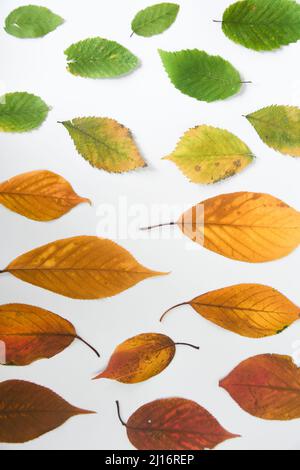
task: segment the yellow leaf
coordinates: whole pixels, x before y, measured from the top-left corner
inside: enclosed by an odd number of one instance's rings
[[[86,202],[90,202],[88,199],[79,197],[74,191],[71,185],[65,179],[58,175],[49,171],[33,171],[33,172],[22,174],[8,180],[0,185],[0,202],[7,208],[30,219],[37,221],[50,221],[58,218],[65,214],[79,204]]]
[[[275,335],[280,333],[300,318],[300,309],[283,295],[276,290],[270,287],[257,284],[241,284],[210,292],[197,297],[190,302],[184,303],[170,309],[163,315],[162,319],[172,310],[183,305],[190,305],[198,313],[205,318],[221,327],[243,336],[251,338],[261,338]]]
[[[81,236],[57,241],[41,247],[22,255],[12,262],[2,273],[9,273],[26,282],[74,299],[97,299],[114,296],[135,285],[144,279],[165,274],[152,271],[139,264],[129,252],[112,241],[91,236]]]

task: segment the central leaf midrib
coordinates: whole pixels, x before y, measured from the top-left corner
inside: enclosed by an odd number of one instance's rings
[[[203,303],[195,301],[191,301],[192,306],[193,304],[202,307],[213,308],[217,308],[231,310],[248,311],[252,312],[257,313],[259,312],[268,314],[269,313],[281,315],[287,315],[287,312],[273,311],[268,311],[261,309],[257,309],[244,307],[232,306],[221,305],[215,304],[211,304]]]

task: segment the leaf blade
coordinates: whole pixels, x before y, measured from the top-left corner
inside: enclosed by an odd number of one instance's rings
[[[67,130],[74,143],[77,150],[92,166],[113,173],[121,173],[130,171],[147,166],[139,151],[132,135],[131,131],[113,119],[92,117],[90,118],[76,118],[71,121],[66,121],[62,123]]]
[[[166,30],[174,23],[178,15],[180,9],[179,5],[172,3],[161,3],[156,5],[151,6],[141,11],[137,14],[132,22],[132,31],[136,34],[145,37],[151,37],[155,35],[163,33]]]
[[[138,58],[127,49],[116,42],[97,37],[84,40],[70,46],[65,52],[68,63],[67,70],[73,75],[85,78],[91,78],[95,79],[104,78],[114,78],[129,74],[135,70],[139,64]]]
[[[223,31],[227,37],[237,43],[251,49],[258,51],[270,51],[300,40],[300,35],[299,31],[300,25],[300,6],[293,0],[245,0],[234,3],[224,12],[223,21]]]
[[[48,389],[32,383],[23,381],[12,380],[0,383],[0,399],[1,403],[0,416],[1,425],[0,428],[0,442],[9,443],[25,443],[37,438],[55,429],[63,424],[73,416],[87,414],[93,414],[93,412],[74,407],[67,402],[55,393]]]
[[[174,152],[164,159],[174,162],[186,177],[193,183],[212,184],[235,175],[245,169],[253,161],[254,156],[248,146],[237,137],[226,130],[215,128],[210,126],[202,125],[187,131],[179,142]]]
[[[3,272],[7,272],[19,279],[31,284],[74,299],[100,299],[114,296],[148,278],[166,274],[149,270],[138,263],[134,257],[126,250],[110,240],[89,236],[79,236],[54,242],[31,251],[15,259]]]
[[[159,49],[159,53],[165,69],[173,85],[183,93],[200,101],[212,102],[225,99],[239,92],[242,85],[240,74],[230,63],[219,56],[212,56],[203,51],[195,49],[193,50],[186,50],[175,52],[167,52]]]
[[[32,220],[44,222],[51,221],[60,218],[81,203],[90,203],[90,201],[77,195],[71,185],[62,177],[52,172],[45,170],[40,170],[22,174],[14,177],[0,184],[0,203],[10,210],[26,217]]]
[[[296,107],[286,106],[271,106],[262,109],[247,116],[246,117],[263,141],[265,143],[270,147],[284,154],[290,155],[294,157],[300,157],[300,109]]]
[[[293,362],[292,357],[273,354],[267,354],[253,357],[243,362],[227,377],[220,382],[220,387],[224,388],[238,404],[243,410],[254,416],[262,419],[271,420],[287,421],[300,418],[300,370]]]
[[[9,93],[0,98],[0,132],[14,132],[18,133],[31,131],[41,126],[47,117],[48,116],[49,108],[46,104],[40,97],[24,92],[17,92],[13,93]]]
[[[64,19],[57,15],[47,8],[39,6],[27,5],[16,9],[9,14],[5,21],[5,32],[18,38],[37,38],[42,37],[53,31],[64,23]]]

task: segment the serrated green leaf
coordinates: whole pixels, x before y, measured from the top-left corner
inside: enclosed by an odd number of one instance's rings
[[[235,175],[245,169],[253,160],[254,156],[248,146],[243,142],[239,138],[227,131],[209,126],[203,125],[190,130],[182,137],[175,150],[170,156],[166,157],[167,160],[173,161],[190,180],[195,183],[211,184]]]
[[[78,118],[68,121],[62,123],[69,133],[78,151],[91,165],[109,172],[121,173],[147,166],[141,156],[130,131],[113,119],[90,117],[88,118]]]
[[[212,102],[218,100],[225,99],[233,95],[239,91],[242,85],[241,78],[237,70],[228,62],[219,56],[212,56],[203,51],[195,49],[175,52],[167,52],[159,49],[159,53],[166,71],[175,87],[185,94],[201,101]]]
[[[270,147],[282,153],[296,157],[300,157],[300,109],[296,107],[286,106],[271,106],[262,109],[247,116],[246,117],[253,126],[263,141]]]
[[[25,92],[18,92],[14,93],[8,93],[0,98],[0,132],[26,132],[39,127],[43,123],[47,116],[49,111],[49,108],[41,98]]]
[[[118,77],[129,73],[136,69],[139,63],[139,59],[127,49],[116,42],[100,38],[91,38],[79,42],[69,47],[65,52],[68,62],[68,70],[72,75],[88,78],[109,78]]]
[[[300,5],[293,0],[245,0],[232,4],[225,12],[223,18],[223,31],[231,40],[248,48],[260,51],[265,51],[277,49],[285,45],[296,42],[300,39]]]
[[[64,19],[57,15],[47,8],[38,6],[29,5],[27,6],[19,7],[10,13],[5,22],[5,30],[7,33],[19,38],[35,38],[42,37],[55,30],[56,28],[64,23]]]
[[[173,3],[162,3],[147,8],[139,12],[134,19],[132,23],[132,31],[138,35],[145,37],[150,37],[159,34],[163,32],[171,26],[175,21],[181,6]]]

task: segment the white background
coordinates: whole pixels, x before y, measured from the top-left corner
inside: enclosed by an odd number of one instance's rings
[[[220,25],[213,23],[212,19],[221,19],[224,10],[231,2],[227,0],[204,1],[182,0],[180,13],[174,26],[162,35],[148,39],[135,36],[130,39],[130,23],[136,12],[154,2],[147,0],[47,0],[36,4],[47,6],[67,20],[63,26],[43,39],[21,40],[0,31],[0,54],[2,91],[28,91],[40,96],[53,108],[41,129],[28,134],[1,134],[1,180],[35,169],[49,169],[66,177],[80,195],[92,198],[93,207],[84,204],[54,223],[35,223],[0,207],[1,224],[0,241],[0,267],[4,268],[11,260],[22,253],[57,239],[86,234],[95,235],[100,220],[97,210],[101,204],[112,204],[117,210],[119,197],[128,197],[128,204],[167,204],[185,207],[219,194],[245,190],[269,193],[300,209],[299,190],[300,161],[279,154],[264,145],[243,115],[271,104],[300,104],[300,71],[299,64],[300,42],[272,53],[258,53],[236,45],[223,35]],[[268,422],[252,417],[241,410],[217,383],[242,360],[263,352],[293,354],[292,344],[300,338],[300,324],[296,324],[279,336],[260,340],[245,339],[216,327],[186,307],[174,312],[161,326],[157,320],[168,307],[211,290],[243,282],[263,283],[278,289],[300,304],[299,281],[299,250],[284,260],[258,265],[234,262],[197,247],[181,238],[177,240],[116,240],[134,254],[140,262],[155,270],[172,271],[171,275],[146,281],[119,296],[103,301],[74,301],[26,284],[8,275],[0,278],[1,303],[22,302],[46,308],[72,321],[81,335],[101,351],[101,361],[79,341],[50,361],[40,361],[26,368],[1,367],[1,380],[24,379],[49,387],[74,405],[97,411],[97,415],[75,417],[60,428],[30,443],[20,446],[1,445],[0,449],[131,449],[125,430],[118,421],[114,401],[119,398],[125,421],[139,406],[159,398],[177,396],[194,400],[212,412],[225,428],[243,437],[221,444],[218,449],[300,449],[299,422]],[[198,124],[208,124],[230,130],[246,142],[257,157],[255,163],[243,173],[227,181],[208,187],[189,183],[174,165],[160,159],[172,151],[177,141],[186,130]],[[150,168],[124,175],[111,175],[93,168],[78,155],[65,129],[56,122],[82,116],[113,117],[132,130]],[[240,94],[226,101],[206,104],[183,95],[172,86],[164,71],[157,52],[158,48],[175,51],[187,48],[200,48],[212,54],[219,54],[236,66],[245,80],[252,80],[254,84],[244,86]],[[92,377],[105,366],[114,348],[122,341],[142,332],[163,332],[177,341],[188,341],[201,346],[201,352],[180,348],[171,366],[159,376],[139,385],[124,385],[108,381],[91,381]],[[118,41],[140,57],[142,65],[136,72],[124,78],[112,80],[92,80],[77,78],[66,72],[64,50],[74,42],[94,35]],[[2,0],[0,10],[1,24],[10,11],[26,2],[19,0]]]

